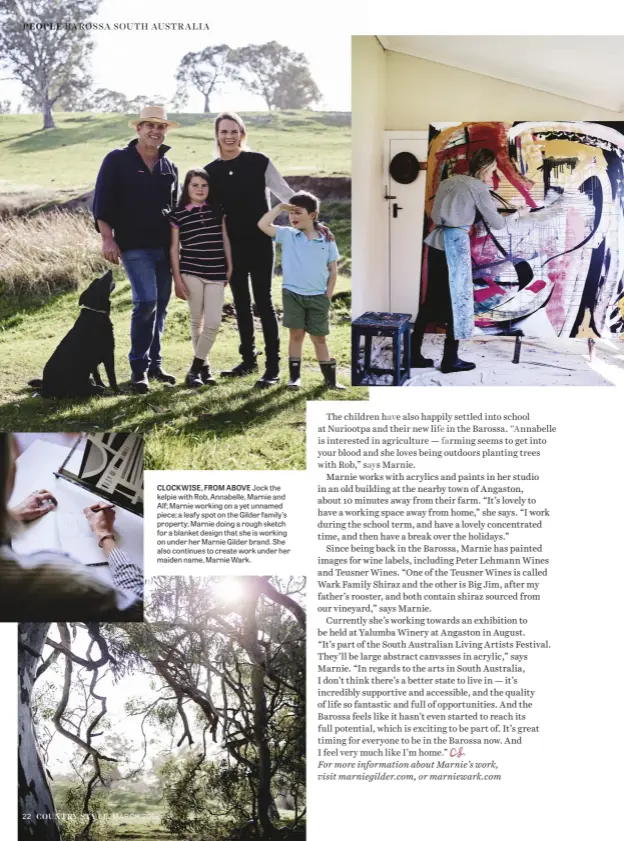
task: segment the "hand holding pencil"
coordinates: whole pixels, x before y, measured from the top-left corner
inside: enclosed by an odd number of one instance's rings
[[[115,510],[114,504],[109,502],[100,501],[85,508],[83,512],[88,522],[91,529],[99,540],[108,535],[112,535],[114,530]]]

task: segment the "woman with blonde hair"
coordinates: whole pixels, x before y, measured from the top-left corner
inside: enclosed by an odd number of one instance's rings
[[[441,183],[436,194],[431,215],[436,228],[424,239],[429,248],[429,277],[435,281],[428,286],[426,298],[419,311],[412,334],[411,351],[411,367],[433,367],[433,360],[422,357],[421,348],[427,323],[431,321],[444,321],[447,326],[443,357],[440,368],[442,374],[472,370],[476,367],[474,363],[461,360],[458,355],[459,340],[472,338],[474,322],[474,300],[469,231],[479,214],[492,229],[503,229],[509,222],[500,214],[490,189],[496,167],[496,154],[488,149],[480,149],[471,156],[468,175],[454,175]],[[515,219],[530,213],[530,207],[522,207],[514,215]]]
[[[204,167],[210,178],[211,192],[223,211],[231,245],[232,271],[230,283],[236,311],[242,361],[230,370],[222,372],[223,377],[242,377],[258,370],[250,286],[253,293],[253,299],[262,327],[265,346],[265,372],[255,385],[262,389],[278,383],[280,355],[279,328],[271,293],[274,253],[272,240],[264,235],[257,227],[257,222],[269,209],[269,193],[273,194],[282,202],[287,202],[294,193],[268,157],[246,147],[247,132],[243,119],[234,112],[222,112],[216,117],[214,130],[218,157]]]

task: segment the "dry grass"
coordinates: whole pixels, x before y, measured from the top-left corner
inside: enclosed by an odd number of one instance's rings
[[[0,289],[2,293],[44,295],[64,289],[76,289],[82,280],[103,269],[107,265],[100,254],[100,240],[88,216],[84,214],[71,214],[58,211],[29,217],[13,217],[0,222]]]
[[[20,215],[29,213],[48,200],[50,194],[42,190],[36,190],[32,191],[27,191],[6,195],[0,195],[0,219],[5,219],[15,215]]]

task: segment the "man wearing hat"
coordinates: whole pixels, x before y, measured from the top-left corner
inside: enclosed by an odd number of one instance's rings
[[[176,167],[164,154],[171,148],[163,143],[169,128],[179,127],[179,123],[169,120],[162,106],[148,106],[143,108],[138,118],[128,124],[136,130],[137,136],[124,148],[111,151],[104,159],[97,177],[93,205],[96,228],[102,236],[102,255],[113,264],[123,263],[132,289],[131,347],[129,355],[131,370],[131,389],[137,393],[148,393],[150,379],[175,384],[175,377],[162,369],[161,340],[172,284],[169,256],[170,234],[169,214],[175,206],[178,193],[178,172]]]

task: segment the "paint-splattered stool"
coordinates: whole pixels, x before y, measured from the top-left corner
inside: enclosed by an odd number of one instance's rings
[[[410,375],[410,315],[403,313],[373,312],[366,312],[352,322],[352,386],[360,385],[365,377],[370,374],[378,375],[391,373],[393,377],[392,385],[400,387]],[[392,354],[393,364],[391,369],[371,367],[372,337],[384,336],[392,338]],[[363,366],[359,363],[360,341],[364,336],[364,359]]]

